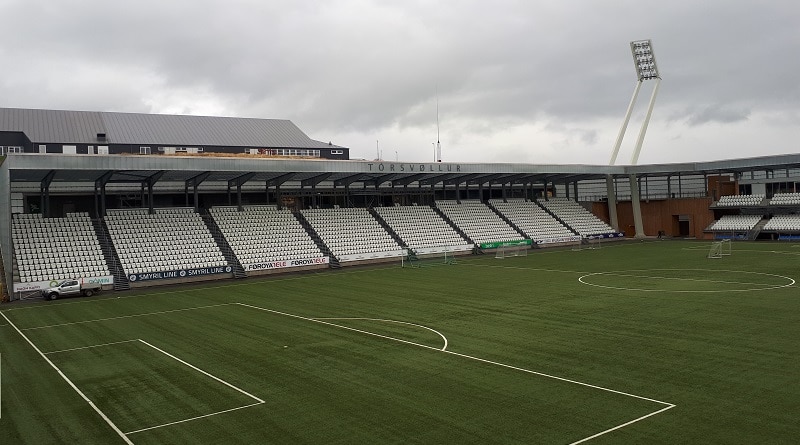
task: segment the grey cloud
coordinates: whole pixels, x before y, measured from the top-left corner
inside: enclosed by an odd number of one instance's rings
[[[7,18],[0,50],[5,65],[16,67],[0,79],[0,106],[28,106],[154,112],[165,109],[147,98],[168,97],[170,110],[198,110],[191,96],[213,95],[225,114],[292,119],[312,134],[375,133],[387,128],[427,131],[434,123],[437,94],[442,118],[454,126],[468,126],[478,135],[498,133],[507,126],[561,121],[567,128],[588,128],[584,123],[622,119],[636,80],[628,46],[629,40],[652,37],[663,79],[654,118],[693,128],[707,122],[739,123],[754,113],[798,113],[800,86],[794,78],[800,69],[800,58],[786,56],[800,52],[800,10],[793,1],[747,2],[677,0],[649,5],[641,12],[639,2],[505,1],[400,2],[340,0],[325,1],[211,0],[112,2],[104,0],[61,2],[42,0],[0,0],[0,16]],[[599,141],[595,129],[567,138],[565,144],[576,149]],[[633,19],[646,12],[649,20]],[[645,88],[639,104],[647,100]]]

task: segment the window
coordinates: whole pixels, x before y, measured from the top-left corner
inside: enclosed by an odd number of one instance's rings
[[[43,144],[38,146],[39,153],[46,153],[47,151],[47,146]]]
[[[0,146],[0,155],[3,155],[17,153],[24,153],[24,151],[23,147],[19,146]]]
[[[332,155],[342,155],[344,154],[343,150],[331,150],[330,153]]]
[[[109,153],[109,147],[107,146],[97,146],[97,154],[100,155],[108,155]]]
[[[151,147],[147,146],[140,146],[140,150],[139,154],[143,155],[147,155],[151,154]]]
[[[65,154],[76,154],[77,152],[77,147],[74,145],[63,145],[62,148],[62,153]]]

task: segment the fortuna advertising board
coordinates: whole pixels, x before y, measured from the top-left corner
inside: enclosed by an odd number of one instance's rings
[[[57,286],[62,280],[51,280],[49,281],[45,281],[21,283],[13,283],[13,292],[29,292],[42,290]],[[102,276],[98,277],[91,277],[77,278],[86,283],[98,283],[102,285],[109,285],[114,283],[113,276]]]
[[[219,274],[231,273],[233,269],[229,266],[218,266],[216,267],[212,267],[166,271],[153,272],[145,273],[129,274],[128,278],[130,282],[136,282],[156,280],[167,279],[179,279],[210,275]]]
[[[277,269],[306,266],[329,264],[329,257],[323,257],[285,260],[266,262],[241,264],[246,271],[256,271]]]

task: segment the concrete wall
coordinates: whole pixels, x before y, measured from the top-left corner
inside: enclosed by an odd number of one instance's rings
[[[4,279],[5,283],[12,283],[12,251],[11,228],[11,204],[10,181],[10,176],[8,167],[9,163],[3,162],[0,166],[0,253],[2,257],[4,272]]]

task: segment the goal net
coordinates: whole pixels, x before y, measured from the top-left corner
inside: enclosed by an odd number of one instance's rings
[[[530,249],[530,245],[520,245],[518,246],[501,246],[497,248],[495,258],[501,259],[509,257],[514,257],[527,256],[528,252]]]
[[[401,267],[406,268],[408,267],[415,268],[442,265],[449,265],[456,264],[455,258],[452,252],[448,251],[433,253],[427,253],[423,255],[419,255],[411,249],[405,249],[403,254],[401,257]]]
[[[730,238],[725,240],[713,242],[708,253],[707,258],[720,258],[731,255],[731,243],[732,245]]]

